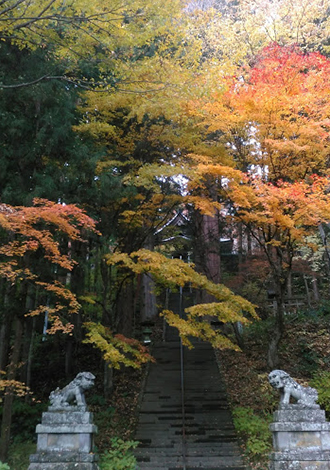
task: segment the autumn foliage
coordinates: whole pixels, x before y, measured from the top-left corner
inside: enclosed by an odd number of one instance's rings
[[[42,256],[45,261],[57,269],[61,268],[65,271],[71,271],[76,263],[70,256],[70,251],[68,245],[69,240],[83,240],[82,232],[96,232],[95,223],[84,211],[73,205],[62,205],[45,200],[35,199],[33,207],[15,207],[4,204],[0,204],[0,222],[3,238],[7,238],[0,248],[0,276],[6,279],[12,285],[30,284],[44,291],[55,300],[50,304],[41,304],[24,314],[32,316],[47,312],[54,325],[49,329],[50,334],[60,330],[68,332],[72,329],[72,324],[67,321],[61,321],[61,315],[65,312],[70,314],[78,312],[79,305],[74,294],[56,278],[52,280],[45,280],[49,275],[42,276],[43,270],[38,264],[36,269],[36,256]]]
[[[170,259],[158,252],[154,252],[144,249],[128,254],[122,253],[115,253],[108,256],[108,263],[125,266],[136,273],[142,273],[152,276],[153,280],[160,286],[175,289],[180,286],[190,285],[191,288],[200,289],[208,293],[214,298],[214,302],[195,305],[186,309],[184,317],[180,313],[164,309],[162,313],[168,324],[178,329],[181,339],[186,346],[192,347],[190,337],[196,337],[210,342],[214,347],[219,348],[229,347],[237,349],[236,345],[220,331],[215,331],[210,324],[211,317],[223,323],[241,322],[245,324],[257,317],[254,307],[250,302],[235,294],[223,285],[213,283],[195,270],[193,266],[179,259]]]
[[[329,291],[330,255],[327,242],[330,215],[329,176],[330,111],[329,93],[330,61],[328,56],[330,21],[327,2],[320,0],[250,0],[230,1],[94,0],[33,0],[0,0],[0,149],[0,383],[0,395],[4,397],[0,452],[0,461],[7,458],[13,397],[39,387],[44,352],[54,351],[49,366],[51,380],[45,379],[37,398],[44,400],[53,381],[69,379],[84,366],[93,368],[107,400],[112,393],[112,369],[138,368],[153,358],[141,342],[144,321],[156,321],[155,333],[166,323],[178,329],[183,343],[190,348],[192,336],[210,342],[216,348],[245,348],[240,328],[259,316],[273,321],[269,336],[269,366],[276,366],[276,351],[286,326],[285,301],[297,287],[317,303],[314,286],[327,301]],[[189,294],[184,299],[185,312],[174,301],[175,294],[189,286]],[[291,272],[300,270],[297,285]],[[272,311],[267,297],[271,283]],[[217,331],[212,320],[223,325]]]
[[[225,92],[216,96],[203,108],[208,114],[209,131],[223,131],[223,142],[231,145],[229,150],[242,171],[256,165],[266,171],[268,179],[274,180],[281,179],[292,181],[316,172],[324,172],[327,164],[330,123],[329,119],[330,109],[328,97],[328,87],[330,72],[330,60],[316,52],[306,53],[297,47],[283,47],[273,44],[264,49],[255,60],[252,67],[244,67],[236,77],[227,79]]]

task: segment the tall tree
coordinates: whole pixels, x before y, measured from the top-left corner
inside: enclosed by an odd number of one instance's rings
[[[0,198],[2,202],[16,205],[31,204],[33,197],[46,197],[56,201],[60,199],[70,203],[75,197],[75,202],[86,200],[95,184],[93,177],[96,153],[88,142],[83,144],[71,127],[77,123],[78,117],[75,109],[78,98],[77,89],[57,81],[49,81],[17,89],[8,89],[0,91],[0,107],[2,115],[0,126],[0,142],[1,146],[0,163]],[[46,49],[39,49],[34,51],[22,50],[3,41],[0,45],[1,68],[0,76],[8,80],[14,80],[18,73],[24,80],[28,81],[39,75],[45,66],[58,72],[61,68]]]
[[[250,68],[243,69],[242,73],[230,80],[224,92],[216,95],[204,106],[194,103],[195,111],[201,106],[203,111],[197,111],[210,132],[218,132],[217,136],[227,147],[227,151],[232,157],[232,165],[246,172],[249,176],[245,191],[239,191],[239,184],[232,200],[239,219],[266,253],[276,285],[277,311],[277,332],[270,345],[269,363],[275,365],[278,344],[283,331],[283,304],[284,294],[292,267],[292,258],[296,253],[298,244],[308,242],[302,240],[299,233],[304,230],[304,222],[300,215],[304,205],[313,213],[315,207],[316,214],[320,214],[314,194],[319,194],[316,180],[309,191],[309,177],[316,173],[321,175],[326,173],[328,163],[329,119],[329,104],[326,97],[330,68],[330,60],[318,53],[306,53],[294,47],[282,47],[274,43],[262,51]],[[222,170],[210,159],[195,157],[198,162],[197,174],[201,172],[218,179],[219,189],[226,186],[226,178],[232,178],[244,182],[244,175],[235,176],[234,169]],[[306,192],[302,206],[297,206],[298,202],[290,202],[286,193],[291,187],[291,197],[294,201],[293,193],[299,189]],[[328,220],[325,206],[320,219],[316,216],[316,223],[306,220],[306,227],[316,229],[321,219]],[[204,181],[200,174],[198,179],[192,177],[192,188]],[[291,183],[293,187],[283,185],[283,181]],[[244,217],[239,207],[245,207]],[[263,206],[262,197],[269,206]],[[295,215],[289,218],[291,209]],[[283,229],[284,220],[287,225]],[[269,214],[269,219],[263,217]]]
[[[0,461],[6,461],[9,443],[13,400],[14,392],[13,385],[16,378],[20,360],[24,324],[28,317],[47,314],[49,323],[48,332],[53,335],[58,331],[71,332],[73,324],[70,320],[71,315],[78,311],[79,305],[74,294],[57,279],[61,271],[71,271],[75,263],[67,251],[68,240],[82,240],[81,235],[83,231],[95,231],[95,222],[81,210],[72,205],[63,205],[43,200],[36,200],[33,207],[18,207],[1,204],[0,211],[1,247],[0,252],[0,277],[5,280],[8,287],[7,294],[9,298],[5,307],[11,310],[11,319],[7,315],[4,320],[11,321],[15,328],[12,350],[7,369],[7,384],[3,408],[1,432]],[[32,295],[32,290],[39,303],[30,303],[27,298]]]
[[[282,47],[277,44],[272,44],[263,50],[250,68],[243,69],[241,74],[228,81],[227,88],[223,94],[214,97],[204,108],[207,117],[204,121],[210,131],[220,131],[220,138],[227,148],[239,169],[253,171],[253,168],[262,171],[265,179],[275,181],[279,179],[294,180],[301,179],[310,173],[326,171],[328,154],[327,141],[329,134],[329,104],[326,96],[330,70],[330,61],[324,56],[318,53],[307,53],[295,47]]]

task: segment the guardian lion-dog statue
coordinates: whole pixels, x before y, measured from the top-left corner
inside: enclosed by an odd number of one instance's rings
[[[280,391],[280,405],[290,405],[290,397],[292,397],[296,400],[298,404],[306,406],[314,406],[318,398],[318,394],[316,389],[309,387],[305,387],[297,383],[289,374],[282,370],[273,370],[269,375],[269,382],[272,387]]]
[[[88,372],[82,372],[77,375],[75,379],[62,389],[58,388],[51,392],[49,399],[52,407],[56,409],[62,409],[67,407],[71,405],[82,406],[86,406],[84,391],[90,389],[94,384],[95,377],[92,373]]]

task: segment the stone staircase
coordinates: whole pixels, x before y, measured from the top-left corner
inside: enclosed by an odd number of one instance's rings
[[[212,348],[207,344],[195,341],[193,350],[183,349],[183,361],[180,352],[180,344],[177,334],[170,329],[166,336],[166,341],[155,345],[152,352],[156,360],[156,364],[151,364],[145,386],[139,414],[139,421],[135,437],[140,443],[135,452],[139,470],[172,470],[176,469],[191,470],[245,470],[242,460],[234,429],[223,382],[221,378]],[[181,362],[184,366],[184,411],[182,406],[181,381]]]

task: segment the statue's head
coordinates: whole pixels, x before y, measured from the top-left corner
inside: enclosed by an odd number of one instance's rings
[[[82,390],[87,390],[94,386],[94,383],[95,377],[92,373],[88,372],[81,372],[76,376],[75,381],[79,386]]]
[[[268,377],[270,385],[274,388],[279,389],[283,388],[290,377],[285,371],[281,370],[273,370],[269,375]]]

